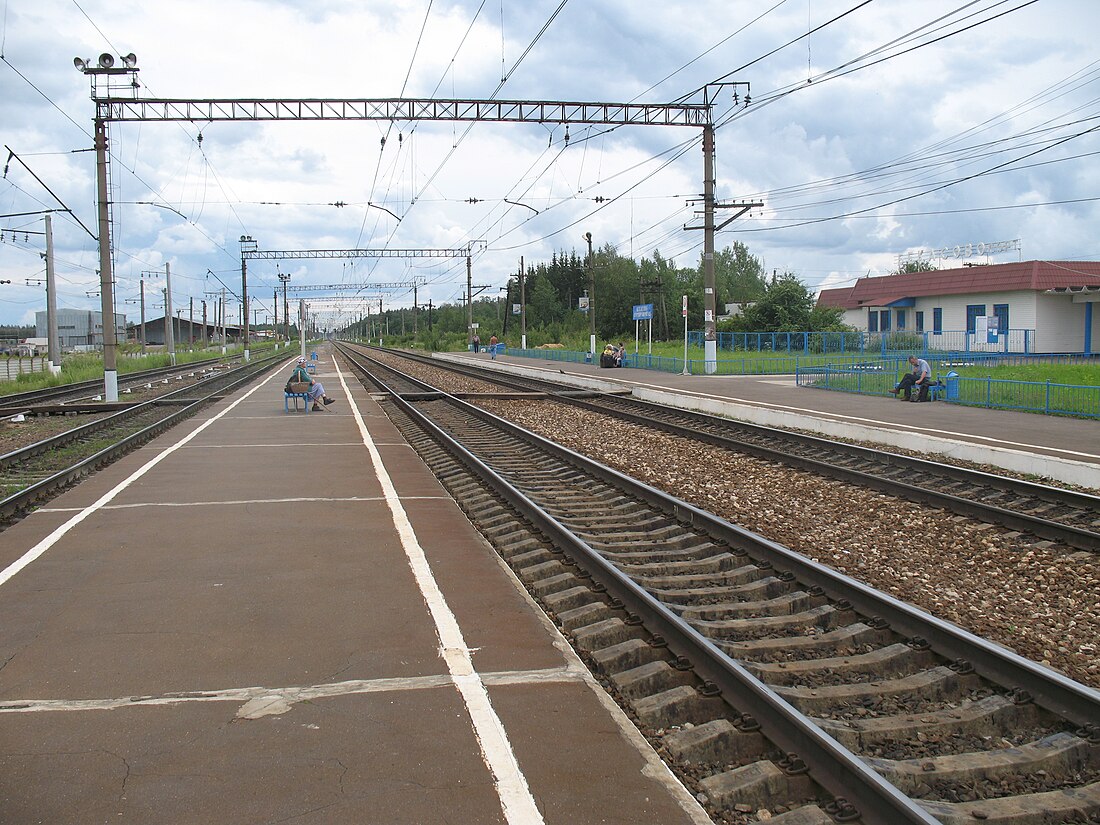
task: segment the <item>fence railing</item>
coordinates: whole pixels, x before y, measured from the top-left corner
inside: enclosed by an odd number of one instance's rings
[[[995,336],[964,331],[921,332],[901,330],[881,332],[757,332],[741,333],[719,332],[716,336],[716,348],[726,351],[765,352],[810,355],[814,354],[889,355],[893,353],[919,354],[923,357],[936,352],[987,353],[1010,353],[1027,354],[1033,351],[1035,335],[1032,329],[1012,329]],[[689,345],[699,347],[704,346],[704,332],[692,330],[689,334]]]
[[[41,356],[28,357],[13,356],[11,357],[0,357],[0,381],[11,381],[16,379],[19,375],[40,372],[46,369],[47,359]]]
[[[802,366],[821,365],[825,356],[819,355],[783,357],[735,358],[726,355],[712,363],[714,371],[708,374],[706,359],[687,359],[687,373],[694,375],[793,375]],[[673,357],[628,353],[622,366],[680,374],[685,373],[685,360],[681,357]],[[560,362],[591,363],[589,353],[562,349],[531,349],[507,348],[507,355]],[[850,358],[853,365],[861,360],[856,354]]]
[[[1051,382],[1033,382],[983,377],[948,376],[952,368],[973,366],[977,363],[992,365],[1013,365],[1043,363],[1078,363],[1087,360],[1079,356],[980,356],[963,361],[944,359],[930,362],[934,377],[946,382],[945,400],[950,403],[989,408],[1017,410],[1100,419],[1100,386],[1069,385]],[[801,367],[796,373],[797,386],[868,395],[886,396],[895,385],[899,376],[909,366],[901,359],[887,359],[860,365],[840,364]]]

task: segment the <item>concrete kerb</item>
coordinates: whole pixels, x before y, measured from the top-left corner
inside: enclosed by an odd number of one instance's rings
[[[631,394],[638,399],[687,410],[702,412],[760,425],[808,431],[831,437],[870,442],[907,450],[918,449],[923,453],[936,454],[962,461],[993,466],[1020,473],[1091,488],[1098,487],[1097,470],[1093,464],[938,436],[885,425],[881,427],[778,410],[773,407],[739,403],[711,396],[681,394],[675,391],[634,386]],[[546,367],[527,367],[497,362],[492,367],[507,373],[542,379],[549,377],[571,386],[602,391],[622,390],[627,384],[571,374],[563,374]],[[468,364],[470,359],[437,352],[433,357]]]

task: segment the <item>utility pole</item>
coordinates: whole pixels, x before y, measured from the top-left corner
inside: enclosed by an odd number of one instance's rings
[[[172,298],[170,276],[170,266],[168,262],[165,263],[165,280],[166,278],[165,299],[166,344],[169,357],[169,361],[172,366],[176,365],[175,335],[174,324],[174,316],[172,306]]]
[[[306,303],[304,299],[300,299],[299,308],[299,325],[301,353],[301,357],[305,359],[306,343]]]
[[[278,291],[276,288],[273,292],[274,320],[272,329],[276,347],[277,350],[279,344],[279,319],[278,310],[279,306],[278,297]]]
[[[247,284],[247,260],[243,253],[247,251],[257,251],[258,243],[250,235],[242,235],[239,240],[241,251],[241,271],[242,289],[241,298],[242,332],[244,345],[243,358],[246,364],[250,359],[250,345],[249,314]]]
[[[193,296],[189,298],[189,348],[193,353],[194,347],[194,301]]]
[[[521,328],[521,348],[527,350],[526,319],[525,280],[525,274],[524,259],[521,255],[519,274],[520,308]]]
[[[589,316],[590,338],[590,352],[592,361],[595,362],[596,344],[595,317],[595,277],[592,247],[592,236],[590,232],[586,232],[584,236],[588,247],[587,264],[589,279],[588,312]]]
[[[433,300],[429,299],[428,308],[428,318],[429,332],[431,332],[433,328],[433,306],[432,301]]]
[[[47,314],[47,326],[49,371],[53,374],[61,373],[61,358],[57,319],[56,298],[55,273],[52,234],[52,217],[49,213],[44,216],[45,223]]]
[[[280,272],[278,278],[283,287],[283,299],[284,315],[285,333],[284,340],[289,347],[290,337],[290,331],[289,312],[287,294],[288,283],[291,277],[290,273],[284,274]]]
[[[145,296],[144,277],[140,277],[140,297],[141,325],[140,329],[141,335],[141,352],[144,356],[146,352],[146,323]]]
[[[109,403],[118,402],[117,361],[117,348],[114,333],[114,322],[113,275],[111,253],[107,171],[108,144],[107,121],[98,115],[95,119],[95,143],[97,162],[98,224],[101,306],[103,337],[104,385],[104,400]],[[108,336],[108,325],[112,332]]]
[[[208,328],[207,303],[204,298],[202,301],[202,325],[203,347],[205,349],[208,342]]]
[[[472,349],[474,333],[473,322],[472,295],[472,258],[468,254],[466,258],[467,280],[467,292],[466,296],[467,310],[468,336],[468,346]]]
[[[416,336],[418,332],[418,314],[417,291],[417,284],[414,282],[413,289],[414,293],[413,314],[413,335]]]

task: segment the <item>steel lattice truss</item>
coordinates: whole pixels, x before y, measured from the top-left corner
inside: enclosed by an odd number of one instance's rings
[[[406,281],[384,282],[375,282],[356,284],[336,284],[288,286],[286,291],[297,293],[322,291],[343,292],[356,292],[364,290],[384,290],[411,289],[427,283],[427,277],[418,277]]]
[[[520,123],[570,123],[604,125],[638,125],[705,126],[711,123],[711,105],[683,103],[666,104],[487,100],[472,99],[160,99],[104,97],[95,99],[97,118],[106,121],[185,121],[197,123],[219,121],[316,121],[351,120],[408,121],[478,121]]]
[[[277,260],[294,259],[382,258],[446,258],[467,257],[472,253],[468,247],[458,249],[340,249],[318,250],[241,250],[241,257],[245,259]]]

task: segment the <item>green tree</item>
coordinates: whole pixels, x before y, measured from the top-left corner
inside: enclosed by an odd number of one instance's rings
[[[810,323],[815,303],[814,296],[798,278],[789,272],[768,284],[762,297],[751,306],[747,307],[741,319],[741,326],[745,331],[772,332],[803,331],[811,329]]]
[[[764,294],[767,284],[762,261],[749,253],[748,246],[738,241],[731,246],[715,253],[714,262],[716,293],[716,304],[719,314],[723,313],[725,303],[747,303],[757,300]],[[700,261],[700,274],[704,270]]]

